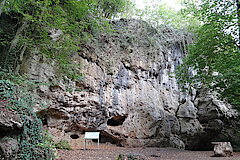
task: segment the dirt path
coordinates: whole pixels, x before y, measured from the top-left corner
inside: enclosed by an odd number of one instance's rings
[[[126,154],[139,155],[143,157],[147,160],[240,160],[240,152],[236,152],[233,157],[210,157],[213,155],[213,151],[190,151],[180,150],[169,148],[130,148],[118,147],[114,146],[100,145],[100,149],[93,148],[85,150],[76,148],[76,149],[68,151],[66,150],[58,150],[59,160],[116,160],[117,156],[120,154]]]

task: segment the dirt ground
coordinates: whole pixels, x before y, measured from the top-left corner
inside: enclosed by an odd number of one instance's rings
[[[108,145],[100,144],[99,150],[98,148],[97,150],[97,145],[93,146],[87,146],[87,149],[85,150],[81,148],[73,148],[73,150],[58,150],[58,154],[59,156],[58,160],[116,160],[119,154],[126,154],[137,155],[147,160],[240,160],[240,152],[235,152],[233,156],[231,157],[212,157],[213,155],[213,151],[191,151],[181,150],[170,148],[133,148],[117,147],[112,145]]]

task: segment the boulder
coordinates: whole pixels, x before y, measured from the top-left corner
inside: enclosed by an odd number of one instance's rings
[[[202,132],[203,132],[203,127],[197,119],[188,119],[180,118],[179,120],[181,128],[181,133],[184,134],[189,135],[187,136],[192,136],[196,134],[198,134]]]
[[[196,119],[197,115],[197,111],[198,111],[196,107],[194,106],[193,102],[189,101],[186,101],[184,104],[180,105],[178,110],[177,115],[179,118],[187,118]]]
[[[181,149],[185,149],[185,144],[179,137],[171,136],[170,139],[170,143],[171,147]]]
[[[230,142],[212,142],[212,143],[214,146],[214,156],[217,157],[228,157],[233,156],[233,149]]]
[[[15,139],[7,137],[3,137],[5,138],[0,139],[0,152],[1,156],[5,159],[3,160],[15,160],[17,157],[17,153],[19,148],[18,143],[19,142]]]

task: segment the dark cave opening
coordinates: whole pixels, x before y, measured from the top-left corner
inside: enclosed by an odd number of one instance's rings
[[[75,134],[73,134],[69,136],[73,139],[78,139],[79,137],[79,135]]]
[[[109,143],[114,145],[121,146],[122,148],[123,145],[121,143],[120,139],[119,139],[116,137],[115,137],[112,135],[108,133],[103,131],[102,133],[101,131],[100,138],[100,143]],[[97,142],[97,140],[92,140],[93,142]]]
[[[46,110],[41,111],[36,113],[38,118],[42,121],[42,125],[44,126],[48,126],[48,118],[49,118],[45,111]]]
[[[217,138],[217,133],[212,131],[206,131],[205,129],[206,133],[202,135],[199,135],[193,139],[196,139],[190,143],[187,143],[185,150],[186,148],[186,150],[199,151],[208,151],[213,150],[213,146],[214,147],[211,142],[215,141],[218,140],[216,141],[221,141],[221,140]]]
[[[126,115],[123,116],[119,115],[117,116],[115,116],[110,119],[108,119],[107,124],[107,125],[112,126],[117,126],[122,125],[125,120],[127,117]]]
[[[46,116],[42,117],[41,121],[42,119],[42,124],[46,126],[48,125],[47,116]]]
[[[208,151],[213,150],[213,144],[212,146],[211,141],[203,140],[202,138],[201,142],[199,141],[200,142],[194,145],[186,145],[186,149],[185,147],[186,150],[197,151]]]

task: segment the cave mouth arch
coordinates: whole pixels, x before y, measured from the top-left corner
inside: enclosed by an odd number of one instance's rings
[[[123,115],[118,115],[113,117],[109,119],[108,118],[107,125],[112,126],[118,126],[122,125],[127,117],[126,115],[121,116]]]

